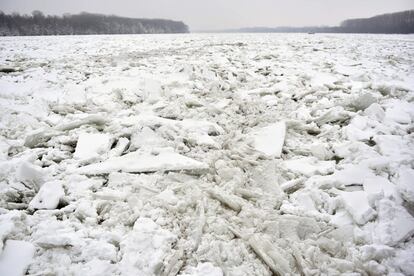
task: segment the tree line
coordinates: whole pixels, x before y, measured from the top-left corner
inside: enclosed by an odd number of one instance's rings
[[[39,35],[79,35],[102,34],[144,34],[167,33],[189,33],[188,26],[182,22],[162,19],[142,19],[128,18],[111,15],[105,15],[88,13],[84,12],[76,15],[66,14],[62,16],[45,15],[39,11],[33,11],[31,15],[21,15],[17,13],[6,14],[0,10],[0,36]]]
[[[381,15],[369,18],[346,20],[339,26],[347,32],[370,33],[400,33],[404,34],[409,33],[414,33],[414,10],[410,10],[403,12],[388,14]]]
[[[235,30],[227,30],[223,32],[241,32],[264,33],[332,33],[373,33],[396,34],[405,34],[414,33],[414,10],[409,10],[409,11],[380,15],[369,18],[357,19],[351,19],[343,21],[340,26],[332,27],[327,26],[321,27],[286,27],[266,28],[262,27],[250,28],[246,28]]]

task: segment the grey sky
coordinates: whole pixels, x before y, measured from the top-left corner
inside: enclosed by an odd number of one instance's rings
[[[231,28],[262,26],[272,27],[279,26],[338,25],[342,20],[350,18],[367,17],[379,14],[410,9],[414,9],[414,0],[0,0],[0,9],[7,13],[15,11],[22,13],[29,13],[34,10],[40,10],[47,14],[77,13],[82,11],[141,18],[161,18],[181,20],[190,26],[191,30],[209,30]]]

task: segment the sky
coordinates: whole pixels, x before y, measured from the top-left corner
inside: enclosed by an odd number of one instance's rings
[[[414,9],[414,0],[0,0],[0,10],[6,13],[16,12],[29,14],[34,10],[40,10],[46,14],[59,15],[66,13],[78,13],[83,11],[87,12],[107,14],[138,18],[160,18],[184,21],[192,31],[203,30],[214,30],[251,27],[304,26],[339,25],[342,20],[353,18],[369,17],[385,13]]]

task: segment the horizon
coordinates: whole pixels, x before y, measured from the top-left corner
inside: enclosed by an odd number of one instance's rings
[[[218,0],[214,0],[207,3],[198,1],[195,3],[190,0],[181,0],[175,3],[171,3],[167,0],[157,0],[147,4],[142,1],[123,0],[116,2],[92,0],[85,3],[79,0],[61,3],[51,0],[34,0],[29,2],[22,0],[4,0],[0,5],[0,10],[6,13],[30,14],[33,10],[38,10],[47,15],[62,15],[66,13],[75,14],[83,12],[133,18],[162,19],[181,21],[188,25],[191,32],[210,31],[216,31],[246,28],[306,27],[339,26],[341,22],[348,19],[367,18],[379,15],[414,9],[414,1],[406,0],[389,1],[383,0],[378,1],[368,0],[362,3],[356,0],[348,1],[332,0],[334,1],[316,0],[311,2],[304,0],[294,0],[293,2],[264,0],[259,0],[255,5],[251,5],[247,0],[232,0],[222,3]]]

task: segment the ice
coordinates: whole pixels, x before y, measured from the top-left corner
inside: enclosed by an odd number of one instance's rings
[[[126,137],[123,137],[119,138],[114,148],[113,147],[109,153],[108,152],[108,157],[114,157],[122,155],[127,148],[130,143],[129,139],[125,138]]]
[[[24,220],[24,214],[23,214],[18,211],[13,211],[6,214],[1,214],[0,217],[0,254],[4,249],[4,244],[9,237],[15,235],[16,232],[21,231],[22,220],[23,222]]]
[[[16,180],[26,183],[28,185],[34,185],[37,189],[41,187],[44,181],[45,173],[40,167],[32,164],[26,161],[25,161],[18,165],[16,172]]]
[[[368,202],[367,194],[363,191],[356,191],[352,192],[341,192],[341,198],[345,208],[350,214],[358,225],[363,225],[372,219],[376,216],[376,212],[371,207]]]
[[[49,140],[53,137],[59,134],[59,132],[55,130],[46,128],[44,129],[37,129],[27,134],[26,138],[25,139],[24,145],[28,147],[33,148],[42,144],[43,143],[47,142]]]
[[[414,105],[410,103],[408,103],[404,101],[392,101],[390,105],[391,106],[387,108],[385,112],[385,119],[389,120],[394,121],[401,124],[411,124],[414,113]]]
[[[120,251],[122,258],[120,262],[120,270],[123,275],[152,275],[160,273],[162,270],[164,265],[163,261],[171,251],[172,243],[176,242],[176,236],[168,231],[161,228],[150,219],[146,218],[139,218],[135,223],[132,231],[120,242]]]
[[[157,147],[167,146],[167,141],[161,137],[154,131],[150,128],[149,127],[145,127],[141,129],[143,130],[138,131],[132,135],[131,140],[131,147],[130,145],[131,150],[139,149],[140,148],[144,146]]]
[[[358,96],[358,97],[354,99],[352,103],[350,103],[350,105],[358,111],[359,110],[363,110],[367,109],[370,105],[374,104],[376,101],[375,97],[373,97],[373,95],[369,93],[364,94]]]
[[[348,164],[346,164],[341,170],[337,170],[329,177],[329,181],[331,181],[337,184],[346,186],[355,185],[362,185],[367,178],[374,178],[375,174],[368,168],[360,165]]]
[[[405,137],[394,135],[379,135],[374,138],[374,140],[377,144],[379,151],[382,155],[387,156],[391,158],[396,162],[400,162],[406,157],[411,156],[414,151],[414,148],[410,147],[411,141]],[[400,150],[396,152],[395,148],[399,148]]]
[[[216,267],[211,263],[207,262],[203,263],[199,263],[196,267],[187,268],[189,269],[184,273],[179,275],[186,276],[223,276],[223,272],[220,268]]]
[[[175,34],[157,35],[10,37],[0,38],[0,59],[7,62],[4,66],[23,69],[0,77],[0,247],[13,240],[32,242],[36,248],[30,266],[25,266],[30,275],[239,275],[382,275],[413,274],[414,196],[412,185],[414,152],[413,63],[413,37],[396,35],[308,34]]]
[[[412,237],[414,233],[414,219],[403,207],[399,206],[392,201],[387,199],[384,199],[379,202],[378,211],[378,223],[375,227],[373,240],[378,243],[387,245],[394,246]]]
[[[332,153],[324,144],[320,143],[315,143],[310,146],[310,151],[312,154],[312,155],[321,160],[327,160],[331,158],[333,154]]]
[[[306,176],[311,176],[317,174],[325,175],[333,172],[335,168],[335,161],[320,161],[314,157],[304,157],[301,158],[290,160],[285,161],[281,164],[283,168],[292,172],[305,175]]]
[[[10,149],[10,145],[6,142],[8,141],[2,137],[0,137],[0,161],[5,160],[7,158],[9,149]]]
[[[22,276],[26,274],[28,267],[32,261],[35,253],[35,247],[30,243],[25,241],[13,240],[8,240],[3,251],[0,256],[0,275],[15,276]]]
[[[77,119],[70,122],[60,124],[55,127],[59,131],[66,131],[81,127],[81,126],[86,125],[96,125],[100,126],[106,124],[107,120],[103,115],[99,114],[92,114],[94,115],[89,115],[82,118]]]
[[[281,156],[286,133],[286,126],[284,122],[280,122],[255,130],[250,133],[250,136],[253,140],[253,147],[257,150],[268,156],[272,156],[278,158]]]
[[[34,198],[30,201],[29,207],[33,209],[54,209],[58,207],[60,201],[65,194],[62,184],[62,182],[58,181],[52,181],[43,184],[39,191]]]
[[[406,168],[402,167],[399,171],[398,179],[396,184],[397,188],[401,195],[404,199],[405,200],[411,204],[414,204],[414,184],[413,186],[414,178],[414,170],[410,168]]]
[[[100,159],[106,154],[107,154],[111,147],[113,142],[113,138],[109,134],[95,133],[82,133],[79,137],[73,157],[77,159],[83,163],[87,163],[92,162]]]
[[[396,186],[387,179],[382,177],[376,176],[374,177],[369,177],[365,179],[364,180],[363,184],[364,190],[369,196],[373,196],[374,198],[378,198],[385,197],[393,199],[399,202],[401,202],[400,196],[399,195],[396,189]]]
[[[385,118],[386,115],[384,110],[379,104],[375,103],[373,104],[371,104],[368,108],[364,110],[365,115],[369,116],[367,117],[374,120],[381,121]]]
[[[162,148],[158,149],[155,149],[151,152],[132,152],[119,157],[112,158],[100,163],[88,165],[77,170],[78,173],[91,175],[106,174],[113,172],[127,172],[134,173],[164,171],[184,171],[182,170],[190,171],[195,173],[204,171],[208,169],[207,165],[191,158],[175,153],[171,148]]]

